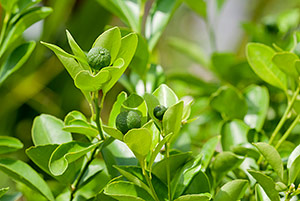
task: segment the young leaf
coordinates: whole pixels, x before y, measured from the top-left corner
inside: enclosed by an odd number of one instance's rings
[[[258,142],[260,143],[254,143],[254,144],[264,157],[268,163],[269,163],[280,178],[283,182],[284,178],[284,174],[283,163],[279,154],[276,149],[272,146],[268,144],[263,142]]]
[[[92,47],[101,47],[106,49],[110,52],[111,58],[111,64],[116,60],[114,59],[118,58],[117,56],[121,46],[121,35],[120,30],[118,27],[114,27],[102,33],[95,41]]]
[[[255,197],[257,201],[271,201],[263,189],[259,184],[256,184],[255,187]]]
[[[257,43],[249,43],[247,46],[247,51],[246,53],[248,61],[253,70],[261,79],[270,84],[283,90],[287,90],[287,80],[286,76],[272,61],[272,59],[275,53],[275,51],[271,48],[265,45]]]
[[[156,96],[153,95],[148,93],[145,93],[144,96],[144,98],[146,102],[148,110],[148,113],[151,118],[152,119],[153,119],[157,126],[161,129],[161,121],[159,120],[155,117],[153,112],[155,107],[159,105],[160,105],[160,103],[156,97]]]
[[[127,98],[127,94],[125,92],[121,92],[118,96],[116,102],[114,104],[110,113],[108,124],[111,127],[115,127],[116,118],[120,112],[122,104]]]
[[[172,89],[170,89],[167,85],[163,84],[162,83],[153,93],[153,94],[158,100],[160,104],[166,107],[169,107],[177,103],[178,102],[178,98],[175,93],[174,93]]]
[[[115,128],[107,126],[105,126],[104,124],[103,129],[106,133],[114,138],[119,140],[122,141],[123,141],[123,136],[124,136],[122,132]]]
[[[155,1],[150,12],[150,13],[147,18],[146,23],[145,34],[148,41],[149,47],[150,52],[152,52],[161,35],[168,23],[173,14],[179,5],[180,5],[181,1],[175,0],[159,0]]]
[[[248,142],[247,138],[247,134],[250,128],[242,121],[237,119],[227,122],[224,123],[221,129],[221,139],[222,147],[223,151],[229,151],[236,146],[240,144],[246,143]]]
[[[247,103],[245,99],[241,93],[235,88],[232,86],[223,86],[216,92],[211,96],[211,100],[210,104],[214,109],[223,114],[227,117],[231,119],[236,119],[234,118],[243,119],[247,112]]]
[[[209,165],[212,158],[215,152],[216,148],[219,143],[220,139],[220,136],[216,136],[210,139],[204,144],[200,153],[203,157],[202,158],[202,168],[201,166],[202,171],[205,171],[208,166]]]
[[[290,155],[288,161],[287,166],[289,174],[289,181],[288,183],[289,185],[295,181],[300,172],[300,145],[298,145],[293,151]]]
[[[87,143],[78,142],[72,141],[74,142],[65,143],[60,145],[55,149],[51,155],[49,162],[49,169],[52,174],[56,176],[62,175],[67,169],[69,164],[78,159],[82,157],[89,152],[94,149],[102,143],[97,143],[93,144]]]
[[[168,108],[163,117],[162,124],[163,122],[163,129],[164,135],[166,135],[172,133],[174,133],[173,134],[172,138],[174,139],[176,137],[180,130],[182,117],[183,109],[183,101],[181,101],[176,104]]]
[[[210,194],[206,193],[202,194],[197,194],[185,195],[181,196],[175,200],[173,201],[207,201],[211,200],[212,196]]]
[[[40,193],[50,201],[54,201],[55,200],[52,193],[47,184],[41,177],[38,173],[27,164],[23,162],[18,160],[2,158],[1,160],[0,158],[0,170],[15,180],[20,182],[24,184],[30,188]]]
[[[216,195],[214,201],[235,201],[239,200],[243,197],[246,190],[249,184],[247,180],[236,179],[236,180],[231,181],[222,186],[220,190]]]
[[[78,120],[87,121],[86,117],[85,116],[85,115],[78,111],[75,110],[70,112],[65,116],[64,121],[65,125],[69,125],[69,123],[73,120]]]
[[[84,69],[86,70],[90,70],[89,64],[88,64],[86,55],[76,42],[68,30],[66,30],[68,41],[73,53],[74,53],[74,55],[82,59],[80,60],[79,61],[79,62]]]
[[[63,130],[64,125],[63,121],[60,120],[53,116],[45,114],[42,114],[34,119],[32,129],[32,138],[34,145],[55,144],[59,144],[66,143],[72,141],[72,138],[71,133],[64,131]]]
[[[34,41],[30,41],[19,46],[15,49],[13,51],[8,57],[1,67],[0,68],[0,86],[4,81],[5,79],[20,68],[28,59],[34,49],[36,44]]]
[[[104,194],[108,195],[120,201],[154,201],[154,200],[151,195],[150,196],[148,192],[143,189],[137,186],[130,182],[122,181],[115,181],[117,182],[113,182],[107,185],[104,190]]]
[[[68,123],[68,124],[63,127],[63,130],[72,133],[76,133],[85,135],[89,137],[95,137],[99,134],[98,130],[89,124],[85,121],[77,119],[78,120],[73,120]]]
[[[289,52],[278,52],[273,56],[272,60],[277,67],[282,71],[288,75],[292,77],[297,81],[298,81],[299,74],[298,73],[295,67],[295,62],[299,59],[297,55],[293,53]]]
[[[253,170],[248,170],[248,171],[257,181],[262,187],[263,188],[265,192],[272,201],[280,201],[279,193],[278,192],[275,188],[275,182],[269,177],[257,171]]]
[[[88,70],[82,70],[84,71],[80,71],[75,77],[75,83],[76,87],[84,91],[90,91],[90,92],[99,90],[100,89],[104,86],[104,84],[108,82],[112,77],[112,75],[110,75],[110,72],[106,70],[102,70],[100,71],[95,75],[94,75]]]
[[[128,131],[126,135],[125,134],[123,140],[136,156],[139,160],[141,160],[146,157],[150,150],[152,142],[152,136],[149,130],[144,128],[141,128],[137,129],[132,129]]]
[[[13,137],[5,136],[0,136],[0,154],[3,154],[13,152],[23,148],[23,146],[22,142],[18,139]]]
[[[252,85],[248,87],[244,90],[244,95],[246,99],[248,107],[248,109],[247,113],[244,118],[245,123],[249,125],[251,127],[249,128],[254,128],[258,131],[262,131],[261,130],[264,124],[269,106],[269,95],[268,90],[266,87],[262,87],[257,85]]]

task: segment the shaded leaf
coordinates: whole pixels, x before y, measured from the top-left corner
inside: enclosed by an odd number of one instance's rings
[[[5,136],[0,136],[0,154],[8,153],[16,151],[23,148],[23,146],[22,142],[18,139],[13,137]]]
[[[114,103],[112,109],[110,113],[108,124],[111,127],[115,127],[116,125],[115,126],[116,119],[118,115],[120,112],[122,104],[126,99],[127,98],[127,94],[125,92],[121,92],[118,96],[116,101]]]
[[[222,186],[220,190],[216,195],[214,201],[235,201],[239,200],[243,197],[246,190],[249,184],[247,180],[236,179],[236,180],[231,181]]]

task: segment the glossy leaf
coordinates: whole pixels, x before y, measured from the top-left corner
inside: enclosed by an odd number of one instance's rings
[[[40,168],[49,175],[51,176],[60,182],[69,185],[73,183],[78,173],[81,168],[82,161],[74,162],[70,164],[69,165],[67,170],[62,175],[56,176],[51,173],[48,165],[51,155],[59,145],[57,144],[51,144],[47,145],[41,145],[33,147],[26,149],[26,153],[29,158]]]
[[[210,104],[212,108],[223,114],[227,117],[231,119],[237,118],[240,119],[244,118],[247,112],[247,103],[245,99],[239,91],[235,88],[231,86],[223,86],[216,92],[211,96],[211,100]]]
[[[297,81],[299,75],[295,67],[295,62],[299,59],[297,55],[293,53],[289,52],[279,52],[275,54],[272,59],[273,63],[282,71],[288,75],[292,77]]]
[[[293,151],[290,155],[288,161],[287,165],[289,176],[289,184],[294,183],[294,182],[299,174],[300,172],[300,145],[298,145]]]
[[[104,85],[106,83],[112,78],[112,76],[109,71],[105,70],[103,70],[99,71],[96,75],[94,75],[88,70],[83,70],[85,71],[80,71],[75,77],[75,83],[76,87],[84,91],[91,91],[89,92],[100,90]]]
[[[0,170],[15,180],[20,182],[24,184],[34,190],[38,192],[48,199],[48,200],[53,201],[55,200],[52,193],[47,184],[35,170],[30,167],[30,166],[23,162],[18,160],[2,158],[1,160],[0,158]]]
[[[82,120],[73,120],[69,122],[67,126],[66,124],[63,128],[63,130],[72,133],[76,133],[85,135],[89,137],[96,137],[99,133],[97,129],[86,122]]]
[[[175,201],[207,201],[211,200],[212,196],[210,194],[206,193],[207,194],[193,194],[180,196],[180,197],[174,200]]]
[[[111,58],[111,63],[113,63],[117,57],[119,51],[121,46],[121,35],[120,30],[118,27],[114,27],[102,33],[95,41],[93,45],[93,47],[101,47],[106,49],[110,52]]]
[[[32,129],[32,138],[34,145],[55,144],[59,144],[66,143],[72,141],[72,137],[70,133],[65,131],[63,131],[64,123],[59,119],[53,116],[45,114],[42,114],[34,119]]]
[[[172,15],[177,8],[181,2],[176,0],[157,0],[152,7],[150,13],[147,18],[146,23],[146,27],[145,34],[148,41],[149,46],[149,50],[152,51],[153,50],[161,35],[168,23]]]
[[[269,106],[269,94],[267,88],[255,85],[254,85],[247,87],[244,92],[245,97],[247,102],[248,108],[247,114],[244,118],[245,123],[249,125],[251,127],[249,128],[254,128],[258,131],[262,131],[261,130],[264,124],[264,122],[266,118]]]
[[[113,105],[112,109],[110,113],[108,124],[111,127],[115,127],[116,125],[115,126],[116,119],[118,115],[120,112],[122,104],[126,99],[127,98],[127,94],[124,92],[122,92],[118,95],[117,99]]]
[[[222,186],[220,190],[216,195],[214,201],[235,201],[239,200],[243,197],[246,190],[248,186],[249,185],[247,180],[236,179],[236,180],[231,181]]]
[[[134,93],[133,93],[123,102],[122,106],[121,111],[126,110],[133,110],[139,113],[141,117],[141,123],[142,125],[146,123],[148,119],[147,107],[146,103],[142,97]]]
[[[99,143],[94,144],[77,142],[72,141],[74,142],[65,143],[60,145],[55,149],[51,155],[49,162],[49,169],[52,174],[56,176],[61,175],[65,172],[68,167],[69,164],[78,159],[82,157],[90,151],[99,146]]]
[[[124,136],[122,132],[115,128],[107,126],[103,126],[103,130],[109,135],[112,137],[121,141],[123,141],[123,136]]]
[[[258,142],[260,143],[254,143],[254,144],[264,157],[268,163],[269,163],[280,178],[283,182],[284,176],[284,174],[283,163],[279,154],[276,149],[272,146],[268,144],[263,142]]]
[[[248,170],[248,171],[257,181],[262,187],[263,188],[265,192],[272,201],[280,201],[280,199],[278,191],[276,191],[275,187],[275,183],[270,177],[263,174],[257,171],[253,170]]]
[[[16,71],[27,61],[35,47],[36,43],[33,41],[22,44],[15,49],[13,51],[8,57],[1,67],[0,68],[0,85],[3,83],[6,78]]]
[[[5,136],[0,136],[0,154],[3,154],[13,152],[23,148],[23,146],[22,142],[18,139],[13,137]]]
[[[205,171],[208,166],[209,165],[214,154],[217,146],[218,145],[220,140],[220,136],[216,136],[210,139],[204,144],[200,153],[202,154],[202,170]]]
[[[141,129],[132,129],[127,132],[123,139],[124,141],[127,145],[129,147],[139,160],[140,160],[146,157],[150,150],[152,142],[152,136],[149,130],[144,128],[139,128]]]
[[[263,189],[259,184],[256,184],[255,187],[255,197],[257,201],[271,201]]]
[[[71,121],[76,120],[88,121],[87,120],[85,116],[85,115],[78,111],[74,110],[74,111],[69,112],[65,117],[64,121],[65,125],[68,125]]]
[[[237,119],[235,120],[234,120],[227,122],[224,123],[221,129],[221,137],[222,147],[223,151],[228,151],[232,150],[235,146],[248,142],[247,138],[247,134],[249,130],[249,127],[242,121]]]
[[[153,119],[157,126],[161,129],[161,121],[159,120],[155,117],[153,112],[155,107],[159,105],[160,105],[160,103],[158,99],[154,95],[147,93],[145,93],[144,96],[144,98],[146,102],[148,110],[148,113],[151,118],[152,119]]]
[[[185,195],[192,194],[207,193],[211,192],[211,183],[209,179],[209,178],[205,172],[201,171],[199,171],[193,178],[189,185],[188,186],[184,193]]]
[[[178,98],[175,93],[174,93],[172,89],[170,89],[167,85],[163,84],[162,83],[153,93],[153,94],[158,100],[160,105],[162,105],[166,107],[169,107],[177,103],[178,102]]]
[[[183,101],[181,101],[176,104],[168,108],[163,117],[162,123],[163,125],[163,131],[165,135],[172,133],[173,133],[173,137],[171,138],[175,138],[179,132],[180,130],[182,117],[183,111]]]
[[[137,186],[130,182],[120,181],[115,181],[117,182],[113,182],[107,185],[104,190],[104,194],[108,195],[120,201],[154,201],[154,199],[143,189]]]
[[[287,80],[286,76],[272,61],[272,59],[275,53],[275,51],[271,48],[265,45],[257,43],[249,43],[247,46],[247,51],[246,53],[248,61],[253,70],[261,79],[270,84],[283,90],[287,90]]]
[[[122,66],[120,62],[119,63],[115,62],[114,65],[114,66],[118,66],[118,69],[113,71],[111,74],[112,78],[105,86],[103,89],[103,92],[106,93],[111,89],[120,78],[130,63],[135,53],[138,41],[137,35],[132,33],[127,35],[121,39],[121,46],[117,56],[117,58],[121,58],[124,60],[124,64]],[[104,68],[104,69],[109,70],[109,66],[108,68]]]

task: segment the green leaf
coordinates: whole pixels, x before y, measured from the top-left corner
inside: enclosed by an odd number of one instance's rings
[[[212,196],[210,194],[206,193],[204,194],[197,194],[185,195],[181,196],[175,200],[173,201],[207,201],[211,200]]]
[[[75,83],[76,87],[84,91],[91,91],[89,92],[100,90],[104,85],[106,83],[110,80],[112,76],[108,70],[103,70],[99,71],[96,75],[94,75],[88,70],[82,70],[84,71],[80,71],[75,77]]]
[[[272,61],[273,56],[275,55],[275,51],[271,48],[265,45],[257,43],[249,43],[247,46],[247,51],[246,53],[248,61],[253,70],[261,79],[270,84],[283,90],[287,90],[287,80],[286,76]]]
[[[49,169],[52,174],[56,176],[61,175],[65,172],[68,167],[69,164],[78,159],[82,157],[95,148],[101,144],[101,143],[102,142],[93,144],[89,143],[85,143],[72,141],[72,142],[65,143],[60,145],[55,149],[51,155],[49,162]]]
[[[173,178],[178,169],[182,167],[187,161],[190,158],[191,154],[192,153],[186,152],[187,153],[182,152],[184,153],[179,153],[170,155],[169,159],[170,169],[170,178]],[[154,164],[152,172],[154,174],[161,180],[165,183],[167,183],[167,168],[166,170],[167,164],[167,160],[166,158]]]
[[[256,184],[255,187],[255,197],[257,201],[271,201],[263,189],[259,184]]]
[[[127,35],[121,39],[121,45],[117,58],[121,58],[124,60],[124,64],[122,65],[121,66],[120,61],[118,63],[116,62],[115,61],[114,66],[119,66],[119,68],[111,73],[112,79],[104,86],[103,91],[105,93],[107,93],[115,84],[120,78],[130,63],[135,53],[138,41],[137,35],[133,33]],[[109,67],[105,68],[103,68],[109,70]]]
[[[1,201],[15,201],[21,199],[22,195],[23,196],[21,192],[15,192],[17,193],[10,194],[6,194],[2,196]]]
[[[22,142],[18,139],[13,137],[5,136],[0,136],[0,154],[3,154],[13,152],[23,148],[23,146]]]
[[[1,188],[0,191],[0,199],[9,189],[9,187],[5,188]]]
[[[36,43],[33,41],[22,44],[15,49],[10,54],[6,60],[2,65],[0,68],[0,85],[3,83],[6,78],[16,71],[27,61],[35,47]]]
[[[63,127],[63,130],[72,133],[76,133],[85,135],[89,137],[95,137],[99,134],[98,130],[86,122],[82,120],[75,119],[75,120],[70,121],[68,124]]]
[[[184,194],[193,194],[206,193],[211,192],[211,186],[210,181],[208,177],[205,172],[201,171],[199,171],[193,178],[193,179],[185,191]]]
[[[257,181],[262,187],[263,188],[265,192],[272,201],[280,201],[279,193],[278,192],[275,188],[275,182],[269,177],[257,171],[253,170],[248,170],[248,171]]]
[[[208,17],[207,16],[207,12],[206,10],[207,8],[206,1],[202,0],[184,0],[184,1],[189,7],[191,9],[200,16],[204,18]]]
[[[160,103],[158,99],[154,95],[147,93],[145,93],[144,96],[144,98],[146,102],[148,110],[148,113],[151,119],[153,119],[156,124],[160,129],[162,128],[161,123],[162,122],[155,117],[153,112],[155,107],[159,105],[160,105]]]
[[[237,89],[232,86],[222,86],[224,87],[219,88],[219,90],[213,94],[212,95],[210,104],[212,108],[223,114],[228,118],[233,119],[237,118],[238,119],[243,119],[247,112],[247,103],[244,97],[243,96]]]
[[[201,170],[201,160],[202,156],[200,153],[195,159],[190,161],[183,166],[180,171],[178,171],[172,179],[171,185],[172,191],[172,197],[175,198],[176,198],[183,194],[185,191],[189,186],[194,178]]]
[[[63,121],[60,120],[53,116],[45,114],[42,114],[34,119],[32,129],[32,138],[34,145],[53,144],[60,144],[72,141],[72,138],[71,133],[64,131],[63,130],[64,125]]]
[[[176,138],[180,130],[184,104],[183,101],[181,101],[176,104],[168,108],[165,113],[162,120],[164,136],[165,135],[172,133],[173,133],[172,139]]]
[[[295,67],[295,62],[299,59],[297,55],[293,53],[289,52],[277,52],[279,53],[275,53],[272,59],[273,63],[282,71],[288,75],[292,77],[297,81],[298,81],[299,74],[298,73]]]
[[[147,185],[147,181],[144,176],[143,171],[140,167],[134,166],[118,166],[116,167],[115,167],[121,174],[136,185],[142,188],[148,192],[148,193],[154,197],[151,190]],[[168,196],[168,191],[166,185],[154,175],[151,175],[152,177],[151,181],[155,191],[158,197],[161,201],[164,201]],[[145,173],[148,174],[148,172]]]
[[[247,138],[247,134],[250,128],[242,121],[237,119],[227,122],[224,123],[221,129],[221,139],[222,147],[223,151],[228,151],[233,150],[234,147],[238,145],[243,144],[248,142]]]
[[[150,172],[151,174],[152,166],[158,154],[161,150],[164,145],[169,141],[173,134],[174,133],[171,133],[169,134],[162,139],[157,145],[154,150],[151,154],[148,166],[150,167]]]
[[[130,182],[120,181],[115,181],[117,182],[113,182],[107,185],[104,190],[104,194],[108,195],[120,201],[154,201],[154,199],[143,189],[137,186]]]
[[[64,121],[65,125],[67,125],[73,120],[80,120],[87,121],[86,117],[85,116],[85,115],[78,111],[75,110],[70,112],[65,116]]]
[[[217,8],[219,12],[223,7],[226,1],[227,0],[216,0],[217,4]]]
[[[214,201],[235,201],[239,200],[243,197],[246,190],[249,184],[247,180],[236,179],[236,180],[231,181],[222,186],[220,190],[216,195]]]
[[[92,47],[101,47],[106,49],[109,50],[111,57],[111,64],[116,60],[114,59],[118,58],[117,56],[121,46],[121,35],[120,30],[118,27],[114,27],[102,33],[95,41]]]
[[[8,33],[5,37],[5,39],[0,49],[0,55],[4,55],[3,54],[9,46],[15,42],[22,35],[25,30],[33,24],[47,17],[52,11],[52,9],[48,7],[37,7],[33,8],[18,20],[16,23]]]
[[[2,7],[4,8],[6,12],[11,13],[13,12],[14,5],[15,5],[17,0],[0,0],[1,7]]]
[[[247,102],[248,107],[248,111],[245,117],[244,118],[245,123],[249,125],[251,127],[249,128],[254,128],[258,131],[262,131],[261,130],[264,124],[264,122],[266,118],[269,106],[269,95],[268,90],[266,87],[262,87],[257,85],[251,85],[244,90],[244,94]]]
[[[87,171],[84,173],[82,178],[79,182],[79,188],[81,188],[86,185],[90,182],[92,182],[92,180],[96,180],[97,179],[97,175],[103,171],[104,169],[104,165],[101,160],[97,159],[94,159],[90,164],[88,167]],[[105,181],[101,181],[102,185],[104,182]]]
[[[162,83],[153,93],[153,94],[158,100],[160,105],[162,105],[166,107],[169,107],[177,103],[178,102],[178,98],[175,93],[174,93],[172,89],[170,89],[167,85],[163,84]]]
[[[289,181],[288,183],[289,185],[295,181],[300,172],[300,168],[299,170],[300,164],[300,145],[298,145],[293,151],[290,155],[288,161],[287,166],[289,174]]]
[[[30,166],[23,162],[18,160],[2,158],[1,160],[0,158],[0,170],[15,180],[20,182],[24,184],[34,190],[40,193],[50,201],[54,201],[55,200],[51,191],[46,183],[35,170],[33,170]]]
[[[212,163],[212,168],[211,168],[215,175],[215,179],[219,180],[228,172],[234,169],[240,165],[243,161],[244,160],[243,158],[238,156],[231,152],[226,151],[220,153],[216,156],[214,161]]]
[[[86,55],[76,42],[68,30],[66,30],[68,41],[73,53],[75,53],[73,54],[79,58],[80,58],[82,59],[78,61],[85,70],[90,70],[90,69],[87,59]]]
[[[108,124],[111,127],[115,127],[116,125],[115,126],[116,119],[121,110],[121,107],[123,103],[127,98],[127,96],[126,92],[123,92],[123,91],[118,95],[117,99],[113,105],[112,109],[110,113]]]
[[[150,55],[147,42],[145,38],[139,34],[138,35],[138,42],[135,54],[130,64],[130,68],[140,76],[140,77],[144,77],[144,76],[148,69],[148,64]]]
[[[260,143],[254,143],[254,147],[255,145],[257,148],[264,157],[266,160],[272,167],[282,181],[284,180],[284,174],[283,163],[279,154],[276,149],[272,146],[268,144],[263,142],[258,142]]]
[[[122,132],[115,128],[107,126],[106,127],[104,124],[103,129],[106,133],[112,137],[121,141],[123,141],[123,136],[124,136]]]
[[[57,144],[50,144],[48,145],[41,145],[33,147],[26,149],[26,153],[29,158],[40,168],[49,175],[51,176],[60,182],[68,185],[72,184],[77,176],[78,173],[81,168],[82,161],[77,161],[70,164],[69,164],[68,168],[62,175],[56,176],[51,173],[48,165],[49,163],[50,158],[52,154],[59,145]]]
[[[202,170],[205,171],[208,166],[209,165],[212,158],[215,152],[216,148],[219,143],[220,139],[220,136],[216,136],[210,139],[204,144],[200,153],[203,157],[202,158]]]
[[[149,152],[151,147],[152,141],[152,136],[149,130],[145,128],[141,128],[137,129],[132,129],[127,132],[123,139],[124,141],[127,145],[132,151],[139,160],[141,160],[145,158]]]
[[[156,0],[152,6],[150,13],[147,18],[146,23],[145,34],[148,41],[149,49],[151,53],[168,23],[173,14],[179,5],[180,5],[181,1],[175,0]]]

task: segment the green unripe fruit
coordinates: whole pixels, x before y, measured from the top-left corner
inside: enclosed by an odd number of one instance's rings
[[[87,56],[88,62],[92,69],[99,70],[104,67],[109,66],[110,62],[111,62],[111,58],[110,53],[107,49],[100,47],[94,47],[88,52]]]
[[[166,112],[167,108],[165,106],[159,105],[155,107],[153,111],[153,114],[157,119],[162,120],[165,112]]]
[[[124,134],[128,132],[130,130],[134,128],[140,128],[141,126],[141,118],[139,114],[137,112],[133,111],[124,111],[119,114],[116,119],[116,125],[117,129],[121,131]]]

